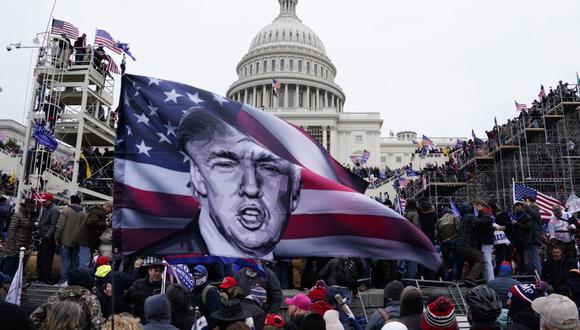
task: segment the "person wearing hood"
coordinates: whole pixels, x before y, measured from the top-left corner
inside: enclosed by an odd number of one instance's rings
[[[544,231],[540,213],[540,209],[534,198],[535,197],[527,196],[524,197],[525,205],[525,212],[529,215],[532,220],[533,228],[532,246],[532,250],[531,269],[537,271],[540,275],[542,271],[542,262],[540,254],[540,247],[543,239]]]
[[[419,216],[420,229],[428,238],[435,246],[435,226],[438,219],[437,212],[434,206],[429,200],[425,198],[419,201],[419,204],[417,209]],[[436,273],[426,267],[420,266],[419,269],[420,274],[426,279],[430,280],[436,278]]]
[[[493,258],[494,236],[494,228],[493,213],[487,204],[482,200],[476,200],[474,203],[474,207],[477,211],[477,215],[475,220],[475,224],[478,244],[483,255],[484,259],[484,265],[483,276],[486,282],[488,282],[494,279],[494,274],[492,258]]]
[[[145,324],[142,330],[180,330],[172,325],[171,324],[171,307],[168,299],[165,294],[157,294],[147,297],[144,303],[144,308]]]
[[[135,281],[129,288],[124,295],[123,300],[130,308],[130,313],[140,318],[143,323],[144,319],[144,305],[147,298],[161,292],[162,280],[162,275],[164,268],[163,264],[160,263],[156,263],[149,266],[147,277]]]
[[[443,214],[437,221],[435,227],[435,236],[441,248],[443,263],[443,280],[457,280],[459,275],[459,268],[455,251],[455,241],[458,235],[459,220],[449,208],[445,207],[442,212]]]
[[[64,284],[67,280],[69,270],[73,270],[78,268],[78,246],[75,241],[75,237],[86,215],[81,204],[80,206],[81,200],[78,196],[74,195],[70,197],[70,204],[61,211],[56,227],[55,236],[55,244],[60,246],[60,250],[61,274],[59,284]]]
[[[258,285],[265,289],[267,293],[267,298],[262,307],[263,307],[266,313],[276,313],[280,308],[283,296],[280,283],[274,272],[268,268],[264,267],[265,272],[265,276],[263,276],[253,269],[249,267],[246,267],[239,270],[234,276],[237,282],[238,287],[239,287],[244,295],[250,295],[250,289]]]
[[[208,270],[202,265],[198,265],[193,268],[192,274],[194,281],[194,287],[191,293],[191,304],[194,308],[198,307],[200,312],[206,319],[209,329],[213,329],[217,324],[217,320],[213,318],[213,313],[221,310],[222,306],[221,301],[220,294],[217,288],[208,283]]]
[[[525,212],[524,203],[518,202],[514,204],[511,225],[517,253],[518,273],[521,274],[529,274],[531,271],[532,254],[533,252],[532,241],[534,233],[534,226],[532,218]]]
[[[545,292],[539,288],[534,284],[519,284],[511,287],[509,293],[509,298],[507,303],[509,307],[508,318],[509,316],[510,323],[507,328],[509,330],[534,330],[540,328],[540,323],[539,316],[535,313],[531,307],[532,301],[538,297],[545,296]]]
[[[245,311],[249,313],[253,321],[254,327],[257,330],[262,330],[264,327],[266,315],[262,306],[265,301],[267,297],[267,293],[265,289],[258,285],[256,285],[251,291],[250,295],[243,297],[238,297],[243,311]]]
[[[79,305],[81,309],[81,316],[79,322],[79,329],[87,330],[100,329],[100,325],[104,322],[101,312],[101,307],[98,298],[91,292],[94,286],[94,282],[92,274],[89,270],[83,269],[78,269],[70,272],[68,276],[68,287],[63,287],[54,295],[48,298],[47,302],[38,307],[30,316],[30,320],[34,327],[38,329],[42,324],[46,318],[47,312],[49,306],[59,301],[70,301]]]
[[[507,309],[508,307],[507,302],[509,298],[508,293],[509,295],[510,288],[522,283],[512,277],[513,272],[513,268],[510,262],[504,261],[499,267],[497,277],[488,283],[487,285],[496,292],[499,296],[502,303],[502,309]]]
[[[422,295],[419,289],[412,286],[408,286],[402,290],[400,301],[400,318],[394,320],[403,324],[410,330],[421,330],[422,316],[424,306],[423,301]],[[385,325],[389,323],[394,321],[387,321]]]
[[[418,228],[421,229],[421,226],[419,220],[419,215],[417,211],[417,202],[413,199],[409,199],[405,208],[405,212],[404,217],[412,223]],[[405,261],[405,266],[406,272],[402,277],[412,279],[416,278],[417,272],[418,263],[411,261]]]
[[[401,294],[404,288],[403,284],[399,281],[395,280],[386,285],[384,289],[383,301],[384,309],[380,309],[374,312],[370,318],[364,330],[380,330],[383,326],[387,320],[399,318],[400,316],[400,300]]]
[[[133,283],[139,279],[139,269],[142,263],[140,257],[135,261],[134,268],[130,274],[118,271],[113,271],[110,264],[110,260],[108,256],[99,256],[96,261],[95,282],[95,293],[99,299],[103,316],[107,319],[112,313],[112,298],[114,294],[115,304],[115,314],[129,311],[129,306],[123,299],[123,293],[130,288]],[[114,290],[113,287],[113,276],[114,278]]]
[[[470,268],[468,272],[463,274],[464,281],[468,284],[473,286],[483,270],[484,266],[483,254],[477,249],[477,238],[474,225],[475,221],[475,217],[473,214],[472,208],[467,204],[461,204],[459,207],[461,217],[458,235],[456,242],[456,248],[458,255],[470,265]]]

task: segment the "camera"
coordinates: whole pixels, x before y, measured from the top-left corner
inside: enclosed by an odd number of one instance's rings
[[[9,51],[13,50],[12,49],[12,45],[8,45],[7,47],[6,45],[6,50]]]

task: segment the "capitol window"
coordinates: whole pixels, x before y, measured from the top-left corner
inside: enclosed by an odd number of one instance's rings
[[[281,59],[280,64],[280,70],[283,71],[284,71],[285,65],[284,67],[285,62],[284,64],[284,59]]]
[[[264,61],[263,64],[263,68],[264,72],[267,72],[267,61]]]
[[[260,71],[260,65],[259,64],[261,63],[257,62],[256,63],[256,73],[259,73]]]
[[[294,70],[293,65],[293,61],[291,58],[289,61],[289,71],[293,71]]]
[[[356,135],[355,138],[355,143],[358,144],[362,144],[363,142],[363,136],[361,135]]]
[[[253,66],[251,63],[250,68],[250,75],[254,74],[253,73]]]
[[[247,66],[245,67],[244,68],[244,76],[247,76],[248,74],[247,68],[248,70]]]
[[[386,163],[387,161],[385,156],[381,156],[380,159],[381,163]]]
[[[291,29],[289,32],[289,36],[291,40],[293,35]]]
[[[274,58],[271,63],[271,70],[274,71],[275,71],[276,65],[276,61]]]
[[[318,68],[317,64],[314,64],[314,75],[318,75]]]
[[[396,158],[396,162],[399,163],[403,162],[402,161],[402,157],[401,156],[397,156]]]
[[[283,30],[282,34],[282,38],[285,38],[285,30]]]
[[[302,72],[302,60],[299,60],[298,63],[298,72]]]
[[[310,74],[310,62],[307,62],[306,65],[306,73],[309,74]]]

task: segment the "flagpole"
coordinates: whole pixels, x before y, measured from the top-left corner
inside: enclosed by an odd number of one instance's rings
[[[45,31],[43,38],[42,44],[40,45],[45,46],[45,42],[49,33],[49,26],[51,25],[52,17],[53,19],[53,14],[56,4],[57,0],[54,0],[53,4],[49,17]]]

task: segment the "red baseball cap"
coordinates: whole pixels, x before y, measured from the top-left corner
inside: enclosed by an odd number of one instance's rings
[[[45,193],[40,195],[39,196],[38,201],[44,202],[45,201],[52,201],[54,200],[54,196],[50,193]]]
[[[110,264],[109,263],[109,257],[107,256],[99,256],[96,261],[96,265],[97,267]]]
[[[285,326],[285,322],[283,318],[279,315],[275,314],[268,314],[266,317],[265,321],[265,325],[269,326],[273,326],[277,328],[281,329]]]
[[[222,282],[219,286],[220,288],[225,289],[231,288],[237,285],[237,282],[234,277],[228,276],[224,278]]]

